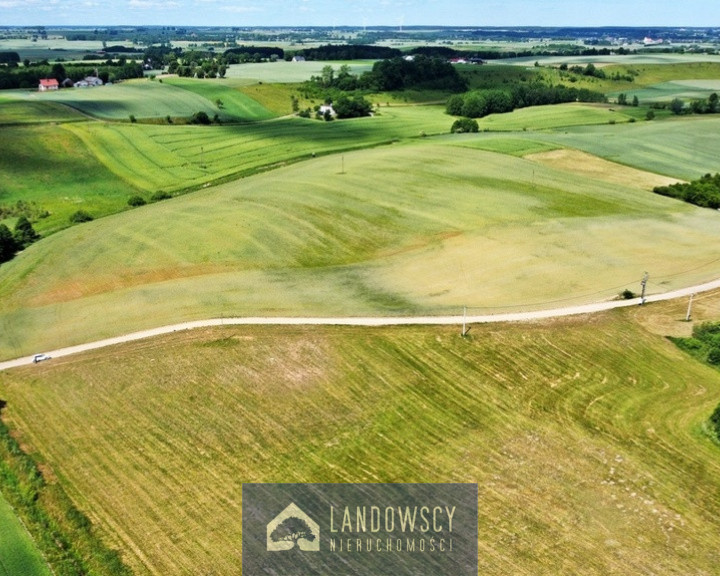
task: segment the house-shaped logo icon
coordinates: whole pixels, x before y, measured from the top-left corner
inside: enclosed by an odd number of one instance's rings
[[[267,551],[286,551],[295,548],[305,552],[320,551],[320,532],[319,525],[305,514],[296,504],[292,503],[267,525]]]

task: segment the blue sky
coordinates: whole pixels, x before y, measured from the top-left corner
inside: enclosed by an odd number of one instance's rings
[[[94,25],[224,25],[243,26],[280,25],[284,26],[383,25],[396,26],[407,25],[528,26],[720,26],[720,2],[716,0],[529,0],[109,0],[0,0],[0,25],[46,25],[61,24]]]

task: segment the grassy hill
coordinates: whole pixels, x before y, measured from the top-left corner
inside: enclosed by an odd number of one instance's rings
[[[464,306],[485,311],[557,306],[613,298],[625,288],[637,290],[643,270],[651,273],[650,292],[662,291],[712,278],[717,271],[717,214],[649,193],[654,176],[604,163],[591,178],[572,169],[573,161],[528,159],[461,146],[475,140],[449,138],[435,142],[430,139],[334,156],[326,156],[72,228],[36,244],[0,268],[0,355],[4,358],[185,320],[236,315],[348,315],[430,313],[458,313]]]
[[[238,574],[241,558],[241,487],[244,482],[280,481],[351,482],[475,482],[479,483],[480,574],[607,574],[618,573],[713,574],[720,560],[716,539],[720,525],[720,447],[703,434],[702,426],[720,399],[720,374],[690,358],[643,325],[682,319],[673,302],[641,309],[546,323],[472,327],[469,338],[461,339],[456,328],[223,328],[181,333],[0,374],[0,396],[9,402],[4,415],[38,457],[137,574],[182,574],[202,569],[224,574]]]

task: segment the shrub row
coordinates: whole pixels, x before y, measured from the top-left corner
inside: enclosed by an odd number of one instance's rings
[[[51,485],[46,483],[35,461],[22,450],[4,422],[0,418],[0,490],[22,520],[56,576],[89,576],[94,575],[131,576],[132,572],[123,562],[117,551],[109,549],[96,534],[89,519],[73,505],[69,498],[57,483]],[[0,410],[5,407],[5,402],[0,399]]]

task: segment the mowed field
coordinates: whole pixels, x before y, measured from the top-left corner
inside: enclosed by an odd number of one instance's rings
[[[0,373],[0,394],[8,403],[3,415],[29,450],[37,450],[46,470],[58,478],[77,504],[136,573],[168,576],[194,573],[241,574],[241,489],[244,482],[478,482],[480,574],[495,575],[715,574],[720,560],[720,447],[703,434],[703,425],[720,399],[720,373],[688,357],[667,340],[646,330],[645,324],[682,323],[684,304],[669,304],[547,323],[473,327],[467,339],[459,337],[459,327],[351,328],[231,327],[185,332]],[[718,294],[697,299],[696,318],[718,319]]]
[[[618,168],[621,178],[588,177],[572,169],[573,158],[559,165],[545,157],[527,159],[457,145],[462,141],[429,139],[333,156],[322,157],[68,229],[34,245],[0,269],[0,357],[7,358],[185,320],[227,316],[326,316],[460,313],[463,306],[486,311],[560,306],[613,298],[625,288],[637,291],[644,270],[651,273],[650,292],[660,292],[716,277],[720,265],[715,248],[720,233],[717,212],[694,207],[650,193],[658,177],[634,171],[626,184],[627,167]]]

